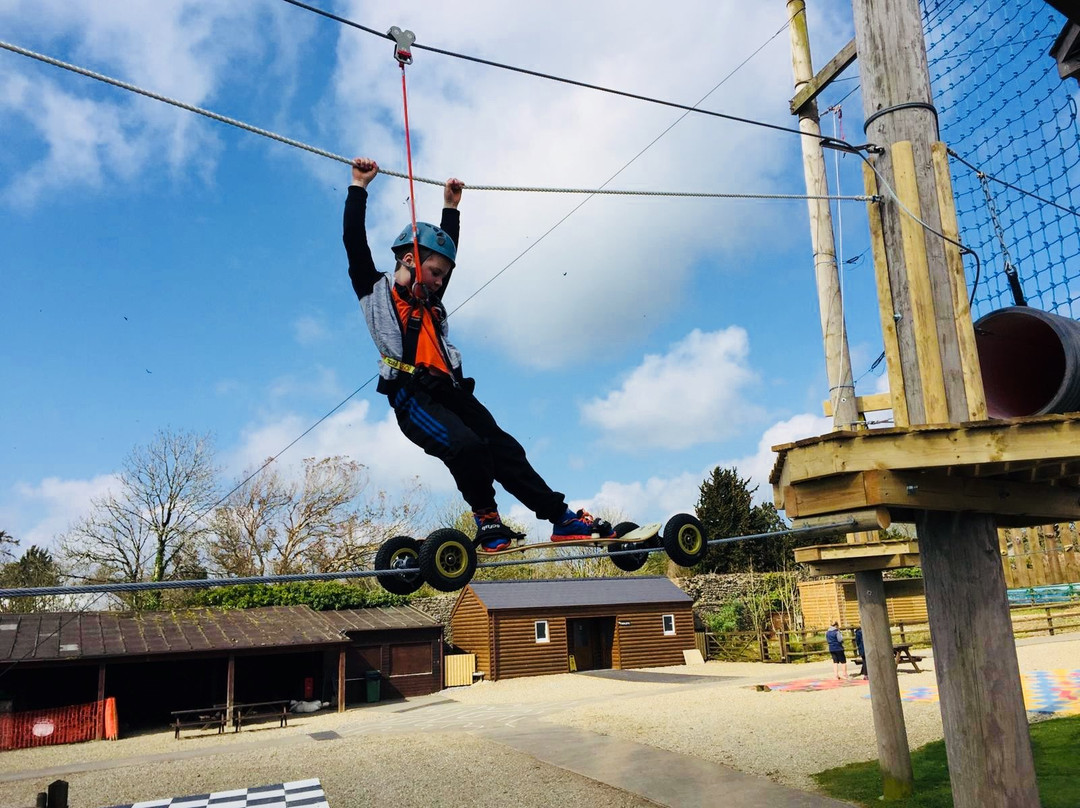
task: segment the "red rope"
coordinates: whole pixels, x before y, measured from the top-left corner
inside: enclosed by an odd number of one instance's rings
[[[417,291],[416,287],[422,284],[422,271],[419,253],[418,234],[415,203],[415,195],[412,160],[411,155],[411,145],[406,84],[405,62],[400,62],[401,69],[404,117],[404,126],[407,157],[407,165],[410,194],[409,193],[413,236],[413,251],[415,267],[415,278],[413,292],[414,296]]]

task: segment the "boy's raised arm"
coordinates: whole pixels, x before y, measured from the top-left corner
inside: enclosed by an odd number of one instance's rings
[[[378,173],[378,166],[376,162],[367,158],[357,157],[352,164],[352,178],[345,205],[343,219],[343,241],[349,261],[349,274],[356,296],[361,299],[369,294],[380,275],[375,266],[367,240],[365,221],[366,216],[367,186]]]

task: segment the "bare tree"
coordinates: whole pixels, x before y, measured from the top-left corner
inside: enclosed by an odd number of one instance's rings
[[[214,565],[224,573],[241,576],[337,571],[369,566],[380,542],[390,536],[411,531],[422,508],[421,488],[416,484],[395,504],[384,491],[364,499],[367,481],[363,466],[345,457],[338,456],[319,459],[305,458],[303,480],[290,482],[275,470],[264,469],[231,494],[215,513],[214,523],[216,535],[208,544],[208,554]]]
[[[19,541],[12,535],[4,530],[0,530],[0,561],[14,558],[14,548],[18,547]]]
[[[145,446],[136,447],[126,459],[120,474],[119,490],[93,502],[91,511],[62,538],[61,549],[72,577],[101,582],[163,581],[172,577],[179,559],[188,557],[208,531],[208,523],[200,518],[213,506],[216,487],[216,472],[210,436],[162,430]],[[161,599],[157,593],[123,599],[133,608],[156,608]]]

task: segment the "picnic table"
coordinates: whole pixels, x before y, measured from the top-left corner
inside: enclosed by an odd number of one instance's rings
[[[290,701],[286,700],[271,701],[251,703],[239,703],[234,705],[232,719],[235,732],[239,732],[243,725],[265,720],[278,719],[280,728],[287,726]]]
[[[910,664],[916,673],[922,672],[917,663],[923,660],[923,656],[918,656],[912,655],[910,644],[899,644],[893,646],[894,659],[898,668],[904,664]]]
[[[910,665],[916,673],[922,672],[917,663],[922,661],[924,657],[911,654],[911,644],[895,644],[893,648],[894,661],[898,669],[902,665]],[[864,665],[864,658],[857,656],[852,659],[855,664]]]
[[[212,707],[171,711],[170,715],[173,717],[172,724],[174,728],[174,739],[179,739],[181,728],[198,727],[202,729],[216,728],[218,734],[224,733],[227,720],[227,712],[224,705],[217,705]]]

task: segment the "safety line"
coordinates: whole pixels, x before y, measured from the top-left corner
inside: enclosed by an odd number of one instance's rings
[[[351,159],[221,114],[150,91],[131,84],[1,40],[0,48],[28,57],[176,107],[340,163],[352,165]],[[804,200],[816,198],[838,201],[871,201],[865,196],[839,197],[811,197],[795,194],[643,191],[610,189],[559,188],[497,185],[470,185],[466,188],[472,191],[519,192],[562,194],[590,194],[692,198],[748,199],[777,200]],[[421,177],[414,177],[415,182],[442,187],[445,181]],[[408,174],[380,168],[380,173],[407,180]]]
[[[728,120],[796,135],[815,138],[827,144],[838,143],[833,138],[767,122],[699,108],[665,100],[584,82],[464,54],[436,47],[413,43],[411,47],[483,65],[605,93]],[[298,0],[282,0],[289,4],[381,38],[393,41],[389,35]],[[850,144],[839,142],[845,148],[854,148]]]
[[[419,573],[417,568],[398,568],[383,570],[362,570],[327,573],[308,573],[232,578],[204,579],[127,583],[122,582],[73,586],[39,587],[0,589],[0,598],[117,593],[185,589],[204,589],[226,586],[324,581],[367,578],[379,576],[397,576]],[[705,544],[712,546],[756,539],[828,534],[854,526],[855,519],[846,519],[835,523],[708,540]],[[542,557],[490,562],[478,565],[477,569],[611,557],[619,555],[666,552],[662,546],[591,552],[564,556],[557,559]]]

